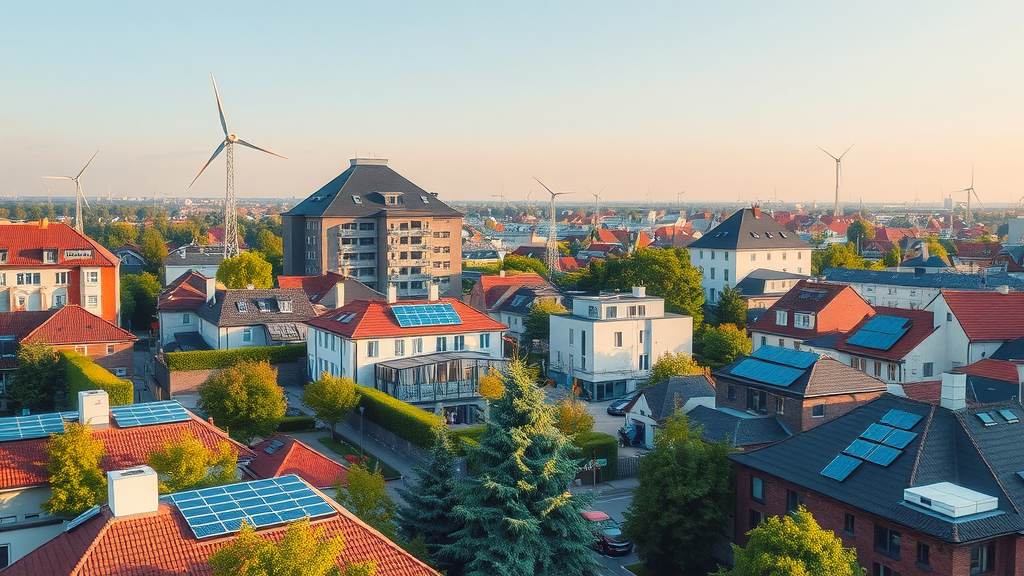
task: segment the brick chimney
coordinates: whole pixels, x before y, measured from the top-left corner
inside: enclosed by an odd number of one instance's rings
[[[754,217],[756,218],[760,218],[761,216],[761,211],[759,205],[755,205],[751,208]]]

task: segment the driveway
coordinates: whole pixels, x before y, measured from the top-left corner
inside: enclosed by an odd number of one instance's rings
[[[618,438],[618,429],[625,424],[625,416],[612,416],[607,413],[608,406],[617,399],[595,402],[588,402],[588,411],[594,418],[594,431],[606,433]],[[542,389],[546,392],[545,401],[552,404],[567,395],[567,391],[562,388],[547,387]],[[646,451],[635,447],[619,447],[619,456],[633,456]],[[624,398],[633,397],[637,392],[628,393]]]

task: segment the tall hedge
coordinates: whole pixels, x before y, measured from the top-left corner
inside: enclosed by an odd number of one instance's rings
[[[400,400],[393,398],[385,393],[375,389],[357,385],[356,389],[361,396],[359,407],[365,408],[363,416],[366,420],[374,423],[394,433],[400,437],[418,446],[428,449],[432,446],[435,438],[434,426],[440,421],[440,416],[411,405]]]
[[[268,362],[272,364],[294,362],[306,355],[306,344],[301,343],[276,346],[248,347],[231,350],[219,350],[172,352],[164,354],[164,359],[169,371],[180,371],[222,369],[233,366],[243,361]]]
[[[103,390],[108,393],[109,405],[114,406],[132,404],[134,399],[134,386],[131,381],[118,378],[110,372],[97,364],[90,357],[71,351],[59,351],[60,358],[59,363],[65,373],[68,384],[68,401],[77,403],[78,392],[88,390]]]
[[[601,468],[599,472],[599,481],[605,481],[617,479],[618,440],[610,434],[599,432],[589,432],[579,439],[580,457],[588,461],[595,459],[607,459],[607,466]]]

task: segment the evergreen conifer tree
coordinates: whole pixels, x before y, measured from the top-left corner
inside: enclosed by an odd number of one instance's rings
[[[552,408],[544,403],[542,391],[534,385],[533,376],[521,359],[511,363],[503,395],[491,404],[491,420],[477,447],[470,450],[471,467],[479,471],[477,477],[460,483],[453,515],[464,526],[452,535],[454,543],[442,548],[441,555],[451,561],[465,576],[575,576],[589,573],[595,565],[590,548],[596,537],[580,514],[591,504],[591,498],[569,494],[569,487],[579,469],[575,447],[553,426]]]

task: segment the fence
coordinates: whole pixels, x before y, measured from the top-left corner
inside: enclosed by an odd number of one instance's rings
[[[621,479],[635,477],[638,475],[639,462],[642,456],[618,456],[618,477]]]

